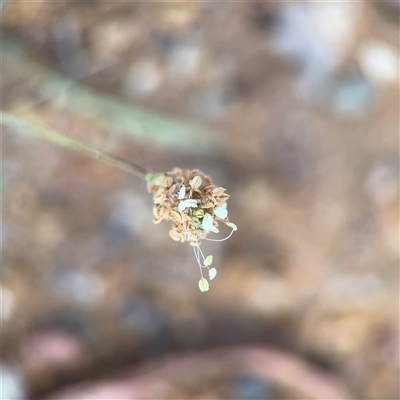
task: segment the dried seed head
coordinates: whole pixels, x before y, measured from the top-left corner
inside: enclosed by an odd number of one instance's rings
[[[209,268],[211,256],[205,258],[200,248],[201,239],[219,241],[227,239],[237,227],[229,221],[226,201],[229,197],[224,188],[215,186],[209,176],[198,170],[175,168],[171,171],[166,173],[148,175],[148,191],[153,194],[154,207],[153,211],[155,224],[163,220],[172,221],[172,228],[169,234],[174,241],[189,242],[193,247],[196,259],[199,265],[201,274],[201,287],[202,291],[208,290],[208,282],[203,278],[202,269]],[[217,221],[221,221],[233,229],[231,233],[226,239],[208,239],[207,236],[211,233],[219,233]],[[217,271],[213,268],[210,272],[210,279],[214,278]]]

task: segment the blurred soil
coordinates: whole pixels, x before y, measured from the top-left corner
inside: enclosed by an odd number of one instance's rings
[[[42,398],[53,391],[87,379],[108,379],[160,356],[194,350],[255,343],[268,345],[295,355],[338,377],[356,398],[391,399],[399,397],[399,207],[399,82],[391,62],[398,59],[399,7],[394,3],[215,3],[203,2],[163,3],[38,1],[5,3],[2,10],[2,33],[18,40],[29,57],[76,80],[78,84],[136,105],[215,128],[222,146],[219,154],[191,150],[127,136],[40,94],[41,82],[26,64],[2,60],[2,110],[55,129],[157,171],[166,171],[175,166],[201,169],[230,192],[229,215],[240,229],[227,242],[203,246],[212,255],[219,272],[208,293],[198,292],[198,269],[190,247],[170,240],[168,223],[152,224],[152,201],[143,182],[114,168],[3,127],[3,226],[2,360],[14,389],[22,397]],[[273,398],[273,391],[227,375],[208,395],[215,398]],[[204,398],[202,393],[180,385],[170,388],[173,398]],[[294,398],[281,389],[281,398]]]

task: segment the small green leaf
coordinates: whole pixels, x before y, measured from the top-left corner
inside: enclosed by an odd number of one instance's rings
[[[226,222],[226,225],[231,228],[235,231],[237,231],[237,227],[234,223],[230,222]]]
[[[215,268],[211,268],[209,271],[209,276],[210,280],[213,280],[217,274],[217,270]]]
[[[213,261],[213,257],[212,255],[208,255],[205,259],[204,261],[204,265],[206,266],[210,266],[211,265]]]
[[[205,292],[209,290],[209,285],[208,281],[204,278],[202,277],[199,281],[199,288],[201,292]]]

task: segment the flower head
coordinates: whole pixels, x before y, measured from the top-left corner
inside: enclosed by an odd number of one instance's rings
[[[171,171],[166,173],[148,175],[148,190],[153,194],[154,208],[153,206],[154,223],[158,223],[163,220],[172,221],[172,228],[169,233],[173,240],[190,243],[193,247],[195,256],[200,268],[201,276],[199,286],[202,291],[208,291],[208,281],[203,277],[202,268],[208,268],[210,281],[216,276],[216,268],[209,268],[212,262],[212,256],[204,257],[203,253],[200,248],[201,240],[223,241],[230,237],[237,228],[235,224],[231,223],[228,218],[227,201],[229,197],[224,188],[215,186],[209,176],[198,170],[175,168]],[[210,239],[206,237],[211,233],[219,233],[218,222],[222,222],[232,229],[230,235],[223,239]]]

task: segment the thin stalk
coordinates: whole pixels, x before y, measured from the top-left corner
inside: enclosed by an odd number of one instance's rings
[[[130,173],[146,181],[146,176],[151,172],[136,164],[116,156],[92,146],[74,139],[50,129],[34,124],[32,124],[6,113],[0,111],[0,120],[2,125],[4,125],[21,130],[25,133],[31,134],[63,147],[65,147],[79,152],[94,159],[97,159]]]

